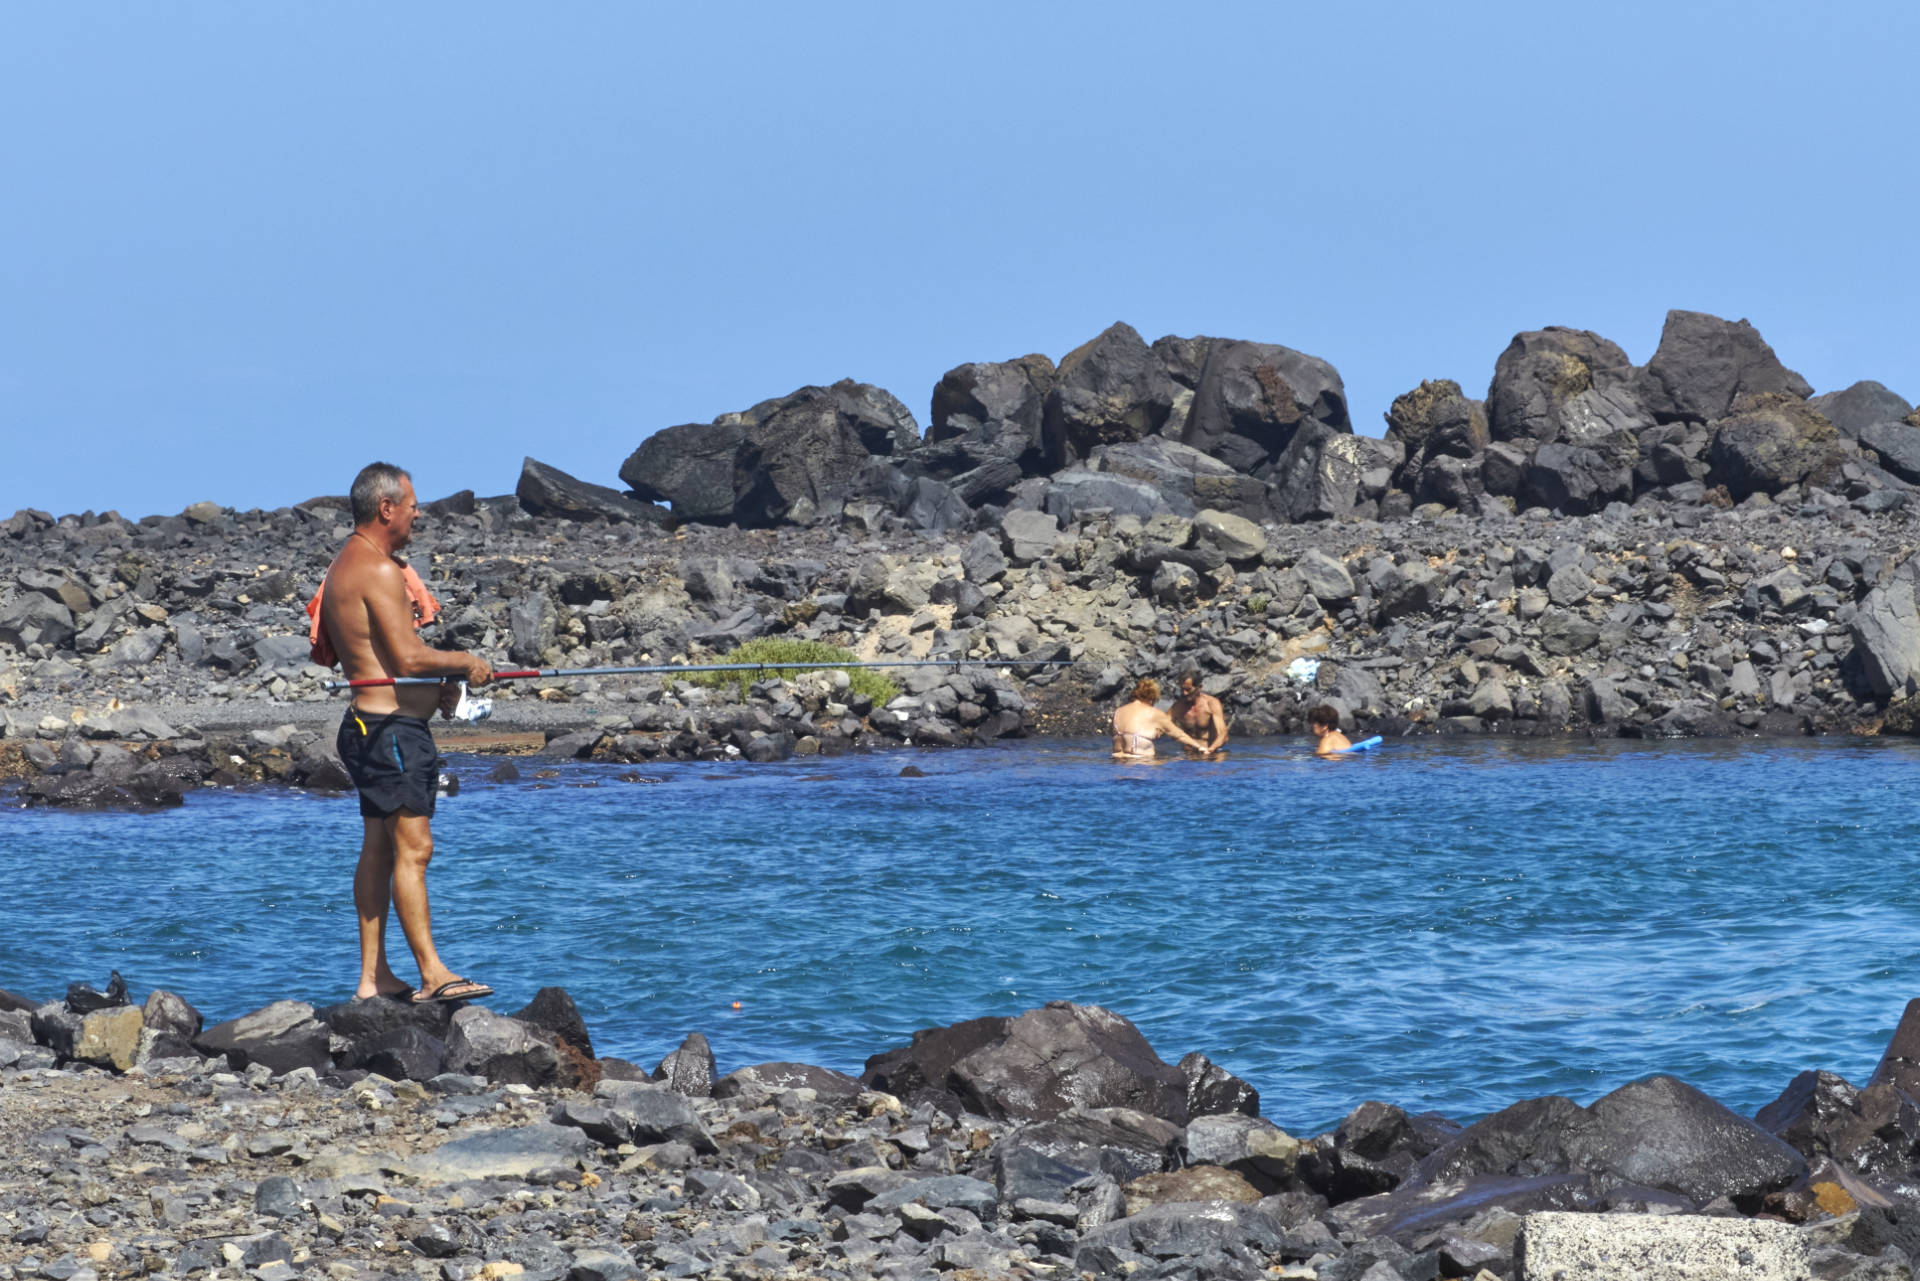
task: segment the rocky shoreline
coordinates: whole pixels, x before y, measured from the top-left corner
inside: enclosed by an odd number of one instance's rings
[[[1525,1100],[1471,1124],[1366,1101],[1327,1134],[1297,1139],[1262,1117],[1258,1093],[1196,1051],[1169,1065],[1121,1015],[1066,1003],[929,1030],[871,1057],[858,1077],[806,1063],[758,1063],[722,1069],[698,1032],[651,1070],[597,1053],[573,1001],[552,987],[510,1017],[476,1005],[415,1007],[382,998],[318,1008],[288,1000],[210,1027],[181,996],[157,991],[135,1006],[119,983],[42,1003],[0,993],[0,1280],[245,1275],[264,1281],[415,1276],[455,1281],[621,1281],[639,1277],[1274,1278],[1315,1281],[1624,1277],[1910,1278],[1920,1234],[1920,1005],[1911,1004],[1870,1083],[1859,1089],[1829,1072],[1805,1072],[1749,1120],[1668,1075],[1628,1083],[1587,1106],[1559,1097]]]
[[[1675,311],[1654,359],[1639,368],[1599,335],[1555,328],[1518,335],[1499,360],[1485,401],[1433,380],[1395,401],[1384,440],[1353,435],[1334,367],[1284,347],[1217,339],[1143,340],[1121,324],[1066,357],[959,366],[935,390],[928,432],[885,390],[844,382],[648,436],[619,469],[628,490],[593,485],[526,459],[515,494],[441,498],[409,554],[446,609],[434,639],[516,665],[568,668],[708,660],[763,638],[829,643],[865,659],[962,658],[987,666],[901,673],[898,694],[877,702],[830,674],[753,685],[744,701],[682,680],[571,679],[499,687],[493,729],[539,735],[550,754],[631,763],[657,759],[772,760],[906,743],[943,747],[1028,734],[1098,735],[1134,678],[1197,670],[1241,737],[1300,732],[1307,707],[1327,701],[1360,733],[1684,736],[1912,732],[1920,665],[1914,489],[1920,482],[1920,413],[1874,382],[1815,396],[1746,323]],[[341,787],[329,746],[336,710],[308,659],[303,606],[349,531],[345,498],[323,497],[270,512],[200,503],[172,516],[18,513],[0,522],[0,773],[28,803],[164,806],[198,785],[238,778]]]

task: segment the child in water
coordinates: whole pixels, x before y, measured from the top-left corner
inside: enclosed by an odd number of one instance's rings
[[[1330,756],[1344,753],[1352,747],[1350,740],[1339,730],[1339,715],[1335,708],[1324,703],[1311,709],[1306,719],[1309,730],[1317,739],[1316,756]]]

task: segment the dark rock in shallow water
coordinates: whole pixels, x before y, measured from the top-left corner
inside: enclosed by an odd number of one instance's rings
[[[1187,1114],[1187,1082],[1180,1070],[1161,1061],[1137,1029],[1126,1019],[1100,1007],[1054,1002],[1011,1019],[983,1019],[916,1032],[911,1045],[869,1058],[861,1081],[909,1099],[926,1096],[938,1105],[957,1105],[993,1118],[1042,1119],[1056,1116],[1073,1108],[1124,1107],[1183,1122]]]
[[[1798,1074],[1775,1100],[1764,1106],[1755,1116],[1756,1123],[1810,1160],[1833,1153],[1834,1138],[1855,1120],[1858,1091],[1840,1076],[1829,1072],[1810,1070]]]
[[[315,1017],[315,1008],[303,1002],[284,1000],[204,1030],[194,1044],[209,1055],[224,1055],[235,1071],[259,1062],[279,1075],[304,1066],[323,1073],[332,1066],[328,1027]]]

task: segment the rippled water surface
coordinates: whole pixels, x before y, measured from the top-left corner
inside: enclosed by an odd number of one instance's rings
[[[493,1007],[511,1012],[543,984],[565,985],[583,1008],[600,1050],[651,1065],[691,1030],[708,1034],[723,1068],[787,1057],[857,1072],[867,1055],[905,1042],[914,1029],[1062,998],[1108,1005],[1134,1020],[1168,1061],[1197,1048],[1260,1088],[1266,1115],[1295,1131],[1317,1131],[1368,1097],[1470,1118],[1530,1095],[1561,1092],[1583,1101],[1649,1071],[1672,1071],[1749,1112],[1810,1065],[1865,1080],[1907,998],[1920,993],[1920,891],[1910,873],[1920,746],[1872,741],[1650,745],[1399,742],[1367,757],[1323,763],[1292,744],[1248,744],[1223,761],[1114,765],[1099,744],[1050,742],[757,765],[660,765],[633,784],[598,766],[571,766],[546,783],[486,784],[494,759],[453,758],[465,790],[441,804],[431,885],[438,942],[450,963],[497,986]],[[324,1003],[350,994],[356,956],[349,882],[361,825],[351,799],[206,792],[159,816],[0,812],[0,860],[12,887],[0,910],[0,986],[43,996],[117,966],[137,991],[170,987],[221,1018],[291,994]]]

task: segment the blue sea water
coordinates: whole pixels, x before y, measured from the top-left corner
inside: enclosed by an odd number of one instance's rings
[[[1807,1066],[1865,1081],[1907,999],[1920,993],[1920,888],[1908,879],[1920,745],[1875,740],[1649,744],[1458,739],[1393,742],[1366,757],[1320,762],[1291,742],[1241,744],[1224,760],[1115,765],[1101,743],[1046,741],[757,765],[658,764],[637,784],[607,766],[568,765],[553,779],[487,784],[497,758],[452,758],[464,789],[441,804],[430,884],[438,943],[450,964],[499,988],[492,1007],[511,1012],[544,984],[564,985],[583,1009],[599,1050],[651,1065],[695,1029],[710,1037],[722,1068],[789,1058],[857,1072],[868,1055],[905,1043],[914,1029],[1066,999],[1107,1005],[1134,1020],[1168,1062],[1196,1048],[1260,1088],[1265,1114],[1293,1132],[1316,1133],[1370,1097],[1469,1119],[1525,1097],[1561,1092],[1583,1102],[1644,1074],[1668,1070],[1749,1113]],[[323,1004],[350,994],[357,956],[349,883],[361,825],[352,799],[207,790],[161,815],[0,812],[0,986],[44,997],[118,967],[136,990],[175,989],[218,1019],[291,995]]]

